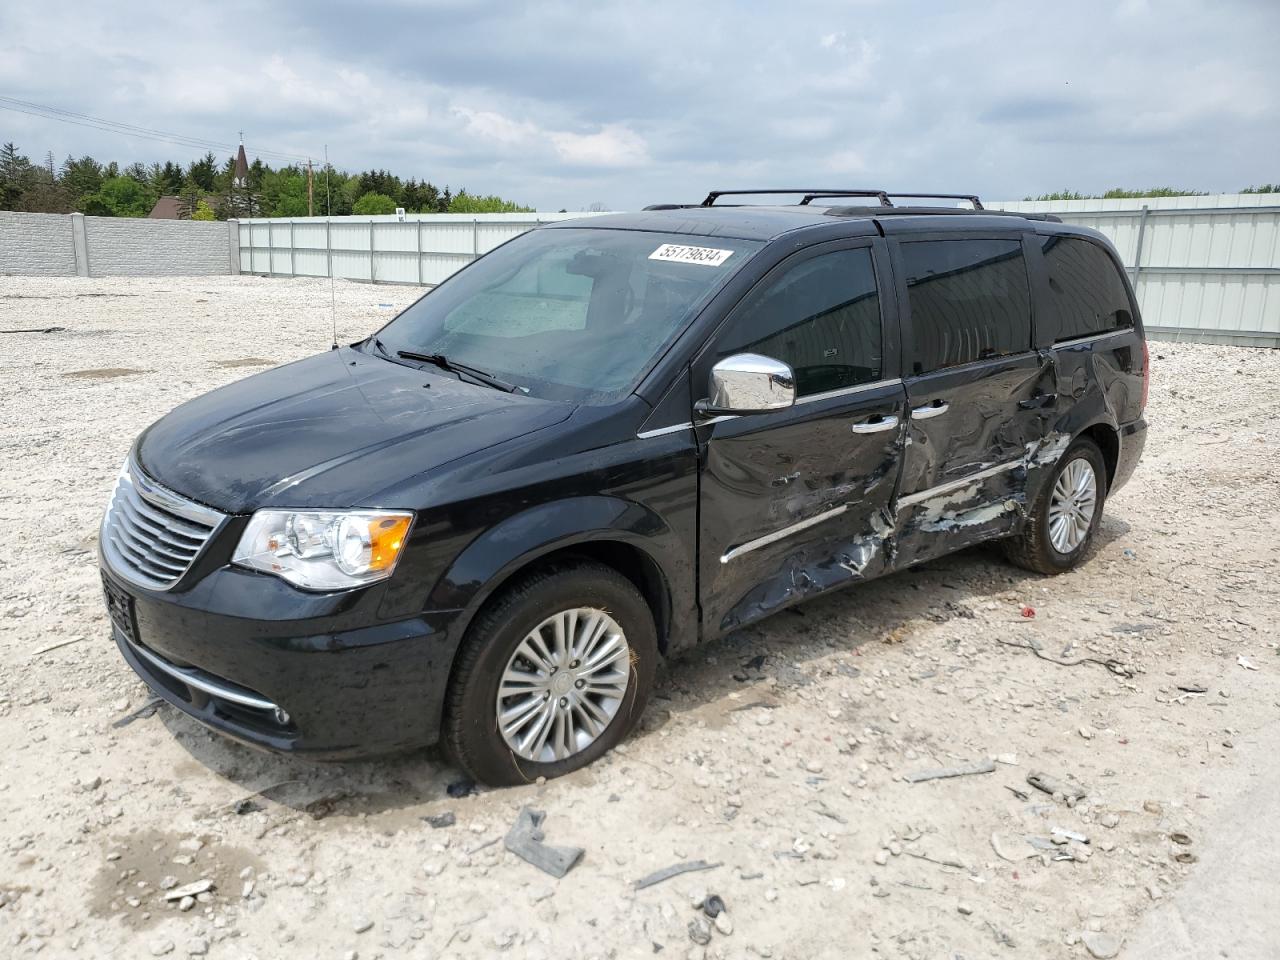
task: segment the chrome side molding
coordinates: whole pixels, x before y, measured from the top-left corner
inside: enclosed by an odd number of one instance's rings
[[[720,559],[721,564],[727,563],[733,559],[811,527],[842,514],[848,509],[846,503],[763,536],[729,549]]]

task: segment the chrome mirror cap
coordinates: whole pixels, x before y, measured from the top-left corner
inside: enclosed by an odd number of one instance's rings
[[[720,360],[710,371],[710,398],[699,404],[700,410],[709,415],[756,413],[787,408],[794,404],[796,395],[794,373],[788,364],[766,356],[743,352]]]

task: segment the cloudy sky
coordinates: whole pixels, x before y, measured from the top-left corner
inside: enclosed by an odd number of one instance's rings
[[[0,8],[0,94],[99,117],[231,144],[243,129],[246,147],[319,157],[326,143],[335,166],[352,170],[377,167],[479,192],[494,192],[544,209],[633,208],[653,201],[696,201],[711,187],[782,185],[966,191],[1006,199],[1053,190],[1165,185],[1231,192],[1250,183],[1280,181],[1280,0],[986,0],[982,2],[685,0],[507,3],[452,0],[333,2],[103,2],[7,0]],[[32,158],[89,153],[101,159],[190,161],[201,151],[0,110],[0,142],[12,140]]]

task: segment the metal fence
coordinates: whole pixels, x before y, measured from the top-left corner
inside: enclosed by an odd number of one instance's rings
[[[1155,339],[1226,343],[1251,346],[1280,347],[1280,194],[1222,194],[1218,195],[1106,200],[988,202],[988,208],[1024,212],[1051,212],[1067,222],[1091,227],[1108,236],[1117,248],[1133,281],[1148,334]]]
[[[272,219],[241,219],[239,231],[240,272],[273,276],[329,276],[382,283],[437,284],[473,259],[516,236],[544,223],[581,217],[591,214],[409,214],[402,220],[395,216]]]

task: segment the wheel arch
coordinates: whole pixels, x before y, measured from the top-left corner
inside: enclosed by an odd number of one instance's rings
[[[693,550],[663,519],[641,504],[612,497],[594,496],[553,502],[524,510],[486,531],[461,552],[433,589],[427,605],[436,609],[461,609],[459,634],[464,634],[484,605],[519,576],[547,565],[578,559],[595,561],[618,571],[638,589],[653,614],[661,653],[666,654],[679,624],[679,613],[695,604],[692,585],[694,575]]]
[[[1106,479],[1108,491],[1115,477],[1120,455],[1120,443],[1119,432],[1107,422],[1096,422],[1078,433],[1076,438],[1087,438],[1093,441],[1101,450],[1107,474]]]

